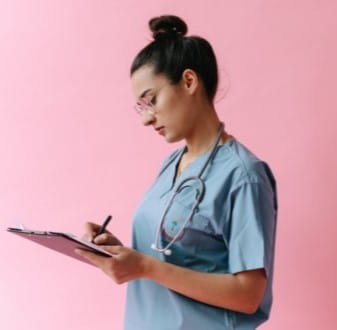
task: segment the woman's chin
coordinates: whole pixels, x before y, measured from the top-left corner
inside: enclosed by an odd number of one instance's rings
[[[168,134],[164,136],[164,137],[166,141],[166,142],[171,143],[179,142],[180,141],[184,139],[181,137],[170,135]]]

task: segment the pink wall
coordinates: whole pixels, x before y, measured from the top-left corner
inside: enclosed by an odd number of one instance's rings
[[[164,156],[178,145],[168,145],[150,129],[144,128],[132,109],[133,100],[128,74],[130,64],[135,54],[149,39],[146,21],[154,15],[166,13],[181,15],[188,22],[191,34],[199,34],[210,40],[217,53],[222,77],[221,90],[227,86],[226,73],[230,76],[230,92],[216,106],[229,131],[270,164],[278,180],[280,210],[275,271],[275,298],[271,320],[260,329],[282,330],[287,329],[324,330],[336,329],[337,272],[336,251],[337,223],[336,219],[337,165],[336,147],[337,1],[292,0],[206,1],[118,1],[60,0],[38,1],[2,0],[0,4],[0,199],[1,232],[0,310],[1,330],[75,329],[88,330],[122,329],[125,286],[118,286],[94,268],[49,251],[5,232],[5,228],[20,221],[33,228],[60,230],[81,234],[83,221],[90,220],[102,221],[109,212],[115,216],[111,227],[125,242],[129,243],[131,217],[140,197],[153,178]]]

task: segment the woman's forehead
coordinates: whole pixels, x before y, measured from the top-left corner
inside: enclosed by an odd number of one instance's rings
[[[135,96],[137,98],[142,97],[142,94],[147,90],[154,89],[158,86],[159,86],[166,80],[167,80],[164,75],[158,74],[160,75],[154,75],[152,67],[148,66],[143,66],[134,72],[131,77],[132,88]]]

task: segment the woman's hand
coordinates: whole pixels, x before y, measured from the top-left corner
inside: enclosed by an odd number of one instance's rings
[[[101,226],[97,224],[91,222],[87,222],[85,225],[85,233],[83,237],[83,239],[84,239],[91,242],[93,240],[93,242],[98,245],[123,245],[112,233],[107,230],[102,234],[96,237],[96,235],[99,230]],[[95,237],[94,241],[93,239]]]
[[[143,254],[133,249],[122,246],[100,246],[106,251],[113,255],[112,257],[105,257],[88,251],[77,249],[74,251],[86,259],[99,268],[118,284],[120,284],[143,277],[148,273],[152,257]]]
[[[74,251],[99,268],[115,281],[115,282],[119,284],[145,276],[147,262],[152,258],[143,254],[142,254],[131,248],[124,247],[117,237],[107,230],[102,234],[96,237],[95,237],[101,226],[91,222],[87,222],[85,225],[85,232],[83,239],[91,242],[92,241],[114,256],[110,257],[105,257],[89,251],[80,249]]]

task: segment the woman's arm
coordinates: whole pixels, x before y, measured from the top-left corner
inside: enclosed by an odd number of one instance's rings
[[[101,257],[93,253],[81,250],[75,250],[95,265],[100,268],[117,283],[121,283],[140,278],[145,278],[156,282],[168,288],[181,294],[204,303],[244,313],[251,314],[255,312],[262,300],[266,286],[266,277],[263,269],[259,269],[241,272],[236,274],[220,274],[199,272],[165,262],[123,246],[103,246],[104,249],[114,255],[112,258]]]
[[[260,304],[263,297],[266,285],[266,277],[263,269],[259,269],[241,272],[236,274],[225,274],[200,272],[178,266],[165,262],[153,258],[149,263],[149,270],[146,275],[147,278],[184,295],[196,300],[212,305],[245,313],[250,314],[254,313]]]

